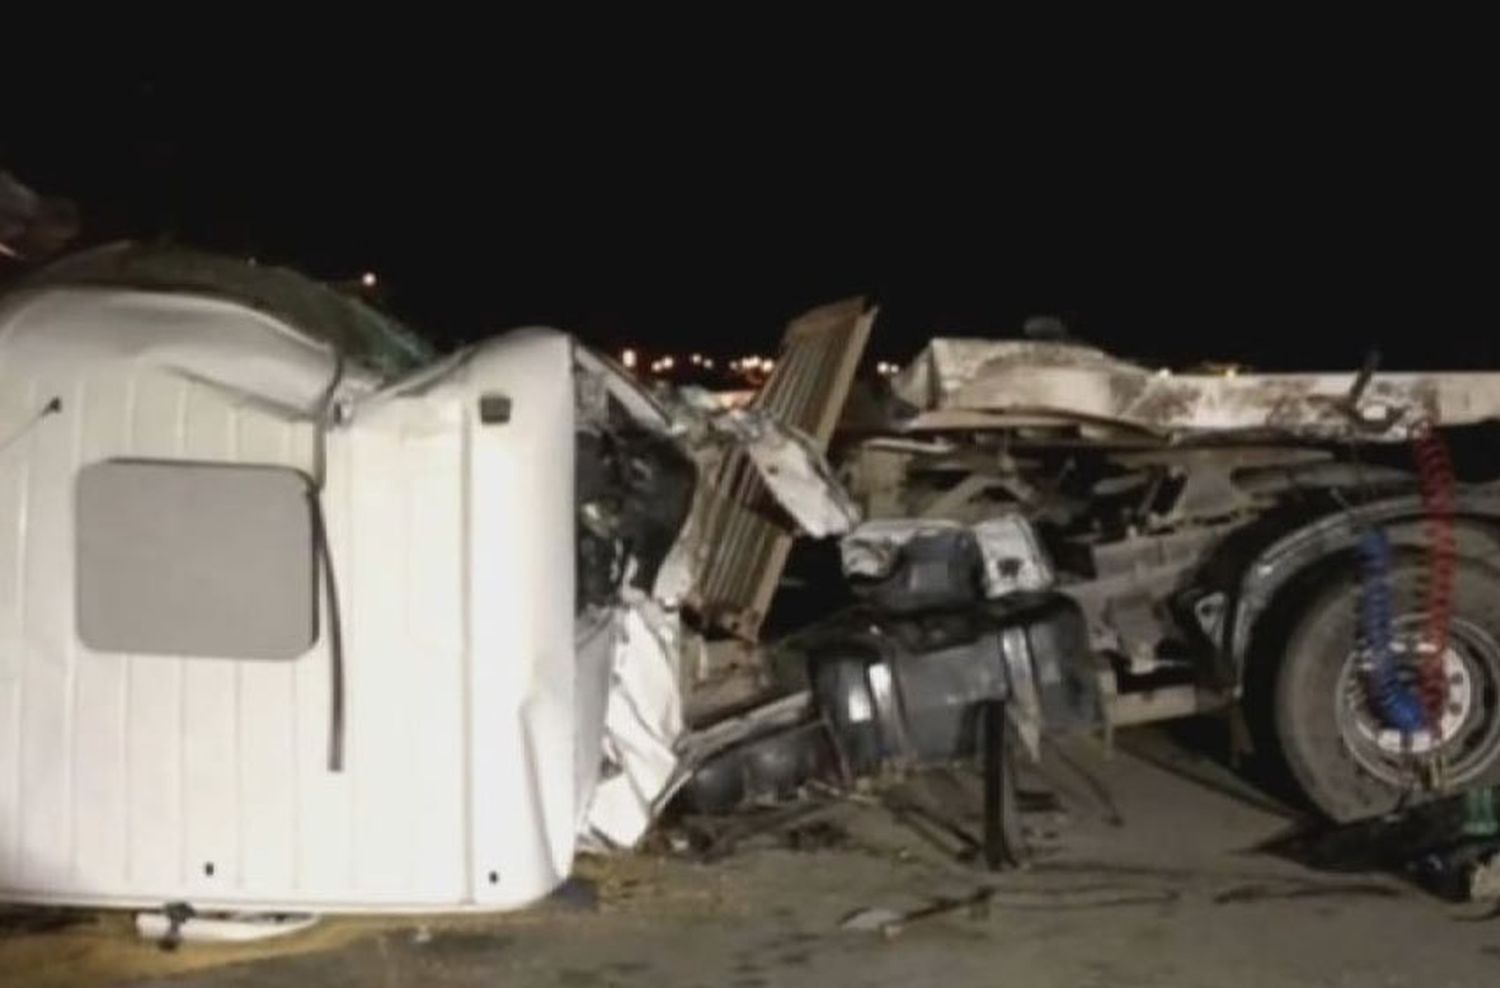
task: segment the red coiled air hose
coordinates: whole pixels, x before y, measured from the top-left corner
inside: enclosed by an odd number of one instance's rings
[[[1433,422],[1424,420],[1413,432],[1413,446],[1426,518],[1428,541],[1428,569],[1425,589],[1423,641],[1425,646],[1419,668],[1419,693],[1427,721],[1436,736],[1448,697],[1448,683],[1444,662],[1449,640],[1453,590],[1456,574],[1456,546],[1453,522],[1455,507],[1455,475],[1446,443]]]

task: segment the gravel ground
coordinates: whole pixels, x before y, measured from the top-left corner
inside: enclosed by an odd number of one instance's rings
[[[1035,854],[1029,868],[991,876],[963,863],[964,833],[977,833],[975,781],[962,773],[941,773],[881,794],[815,806],[794,822],[745,837],[711,863],[665,842],[654,852],[582,863],[585,893],[520,914],[496,917],[333,919],[283,942],[242,947],[188,946],[170,955],[132,939],[126,916],[100,915],[63,930],[0,933],[0,984],[22,988],[41,985],[164,984],[183,986],[611,986],[899,986],[926,985],[1127,986],[1485,985],[1500,977],[1500,920],[1483,920],[1484,909],[1441,903],[1389,876],[1317,874],[1256,849],[1297,825],[1292,815],[1208,758],[1157,730],[1128,734],[1112,757],[1087,744],[1049,755],[1041,773],[1028,773],[1023,791],[1055,794],[1055,806],[1037,795],[1026,818]]]

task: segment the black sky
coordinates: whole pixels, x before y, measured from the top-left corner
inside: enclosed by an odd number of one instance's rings
[[[136,65],[87,78],[73,72],[36,89],[0,133],[0,164],[40,189],[79,202],[88,241],[161,235],[299,267],[325,279],[379,271],[390,309],[442,344],[525,323],[551,323],[608,348],[630,343],[725,353],[770,349],[787,317],[816,303],[863,291],[883,305],[872,348],[879,357],[908,357],[929,334],[1010,335],[1028,313],[1060,313],[1081,337],[1146,360],[1237,359],[1268,367],[1346,367],[1378,345],[1390,366],[1500,366],[1494,281],[1496,228],[1493,112],[1476,116],[1474,98],[1488,70],[1455,63],[1418,70],[1394,56],[1287,80],[1275,61],[1255,62],[1210,82],[1200,73],[1215,59],[1202,51],[1189,65],[1138,64],[1087,77],[1072,58],[1010,65],[1005,47],[921,61],[814,50],[815,58],[716,69],[710,56],[683,65],[623,57],[585,73],[578,61],[439,75],[413,71],[247,72],[239,64],[166,71]]]

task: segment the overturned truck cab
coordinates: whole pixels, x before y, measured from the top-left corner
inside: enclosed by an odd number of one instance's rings
[[[73,258],[24,281],[0,301],[0,899],[145,908],[183,900],[200,909],[339,910],[507,909],[541,898],[565,878],[582,843],[626,846],[640,837],[675,766],[679,708],[675,601],[655,596],[656,575],[677,537],[696,481],[692,465],[669,438],[668,416],[626,377],[558,331],[522,329],[436,360],[414,336],[362,304],[292,273],[184,251],[118,246]]]

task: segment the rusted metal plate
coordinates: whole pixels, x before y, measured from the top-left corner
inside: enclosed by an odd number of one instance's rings
[[[703,553],[695,590],[688,603],[710,624],[746,641],[755,641],[782,572],[794,533],[791,523],[776,505],[744,451],[736,449],[721,461],[694,507],[690,530],[697,533]],[[810,310],[788,324],[772,375],[750,405],[807,434],[820,451],[826,450],[865,346],[876,313],[857,297]]]

